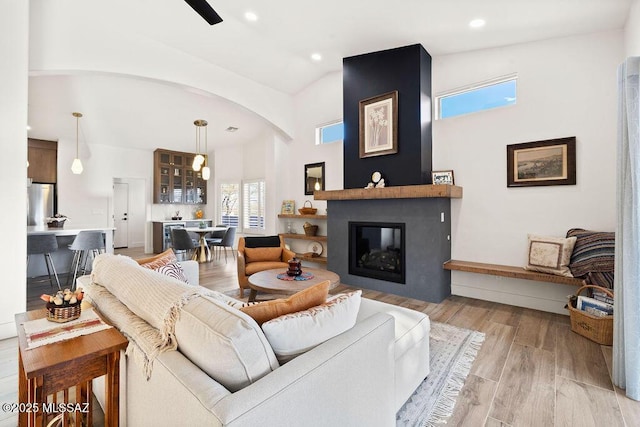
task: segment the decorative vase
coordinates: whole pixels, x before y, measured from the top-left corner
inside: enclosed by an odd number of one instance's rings
[[[287,262],[289,266],[287,271],[287,275],[292,276],[298,276],[302,274],[301,265],[301,261],[294,257]]]

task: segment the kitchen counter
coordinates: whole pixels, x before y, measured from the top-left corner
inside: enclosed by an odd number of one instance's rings
[[[213,223],[213,220],[208,218],[198,219],[191,218],[187,219],[182,218],[184,219],[178,220],[170,220],[172,219],[164,220],[154,220],[151,222],[166,223],[173,223],[194,222],[198,222],[198,223],[202,221],[206,222],[210,222]]]
[[[180,227],[198,227],[203,222],[210,227],[214,225],[214,220],[206,218],[200,219],[165,220],[156,220],[152,221],[152,228],[153,252],[157,254],[162,252],[171,247],[170,229],[175,226]]]
[[[107,227],[105,228],[101,227],[95,228],[74,228],[70,227],[54,228],[50,228],[46,226],[27,226],[27,235],[42,234],[54,234],[57,236],[67,236],[71,235],[75,236],[81,231],[101,231],[107,234],[113,234],[107,232],[112,232],[116,229],[112,227],[111,228]],[[111,249],[113,250],[112,244]]]
[[[52,234],[56,236],[58,243],[58,250],[51,254],[56,270],[59,274],[67,273],[70,269],[71,261],[73,257],[73,252],[68,248],[78,234],[82,231],[101,231],[105,237],[105,248],[107,253],[113,253],[113,236],[115,228],[111,227],[77,228],[70,227],[56,228],[49,228],[46,226],[27,226],[27,235]],[[44,261],[44,257],[40,255],[32,255],[27,266],[27,277],[35,277],[48,275]]]

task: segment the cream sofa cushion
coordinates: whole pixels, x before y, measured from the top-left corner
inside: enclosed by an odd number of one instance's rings
[[[278,367],[278,362],[270,345],[257,323],[249,316],[230,306],[226,302],[210,296],[201,296],[190,301],[183,307],[175,326],[175,334],[179,351],[214,379],[232,392],[239,390],[261,378]]]
[[[352,292],[337,295],[329,299],[323,304],[305,310],[283,315],[262,324],[262,328],[268,340],[281,363],[284,363],[311,349],[329,339],[353,327],[356,321],[361,300],[361,289]]]

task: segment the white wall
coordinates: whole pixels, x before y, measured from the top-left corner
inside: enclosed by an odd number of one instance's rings
[[[433,169],[454,169],[456,184],[464,188],[464,198],[452,201],[452,259],[512,265],[526,265],[527,233],[564,237],[567,230],[574,227],[610,231],[615,228],[616,70],[623,57],[623,35],[621,30],[437,57],[433,60],[433,82],[434,94],[483,80],[518,72],[518,105],[459,117],[435,121],[433,128]],[[569,136],[577,136],[577,186],[506,188],[506,145]],[[572,288],[458,272],[452,272],[452,290],[454,294],[476,297],[563,313],[563,306]]]
[[[640,0],[635,0],[631,8],[625,28],[625,57],[636,56],[640,56]]]
[[[2,96],[0,103],[0,146],[6,160],[0,170],[0,182],[6,183],[3,187],[4,207],[10,205],[11,209],[0,209],[0,221],[4,224],[3,243],[0,247],[0,263],[3,273],[0,289],[2,294],[0,316],[0,339],[16,335],[14,314],[26,311],[26,219],[27,139],[27,118],[28,24],[29,2],[22,0],[5,0],[0,3],[0,26],[2,33],[0,40],[0,76],[0,92]]]
[[[305,200],[312,200],[312,196],[304,196],[304,164],[320,162],[325,162],[325,190],[332,190],[343,189],[343,146],[341,142],[319,145],[315,145],[315,128],[319,125],[334,121],[343,119],[343,103],[342,72],[335,72],[327,75],[296,95],[294,100],[295,118],[295,143],[290,146],[290,158],[299,165],[291,168],[292,175],[289,187],[290,197],[296,201],[296,206],[301,207]],[[326,201],[318,201],[313,204],[322,210],[326,208]]]
[[[254,140],[239,146],[225,146],[216,149],[214,155],[215,172],[214,187],[209,194],[214,194],[214,198],[207,208],[213,210],[216,221],[219,215],[218,200],[218,188],[221,183],[234,182],[240,183],[251,180],[264,179],[266,191],[265,209],[266,215],[264,233],[268,235],[277,233],[275,215],[280,206],[281,188],[283,180],[282,164],[286,169],[286,148],[288,144],[278,132],[268,131]]]
[[[454,169],[457,184],[463,187],[464,198],[452,201],[452,258],[502,264],[525,265],[527,232],[563,236],[570,227],[580,227],[602,230],[614,230],[615,221],[616,68],[623,58],[623,35],[621,30],[437,57],[433,58],[433,94],[513,72],[518,72],[518,105],[435,122],[433,128],[433,169]],[[311,85],[295,97],[296,138],[288,147],[290,163],[286,197],[295,200],[297,207],[307,199],[303,189],[303,164],[326,161],[327,189],[341,189],[343,170],[342,144],[314,145],[314,126],[342,117],[342,73],[333,73]],[[506,145],[565,136],[577,136],[577,186],[506,188]],[[566,295],[575,289],[566,286],[457,272],[452,272],[453,293],[565,314]],[[324,208],[323,202],[314,202],[314,206]],[[284,230],[286,220],[281,220],[280,231]]]

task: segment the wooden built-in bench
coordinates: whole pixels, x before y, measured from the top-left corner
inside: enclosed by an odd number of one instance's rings
[[[584,280],[577,278],[555,275],[527,270],[522,267],[520,267],[456,260],[451,260],[444,263],[444,269],[476,273],[529,280],[562,284],[567,285],[582,286],[586,284]]]

